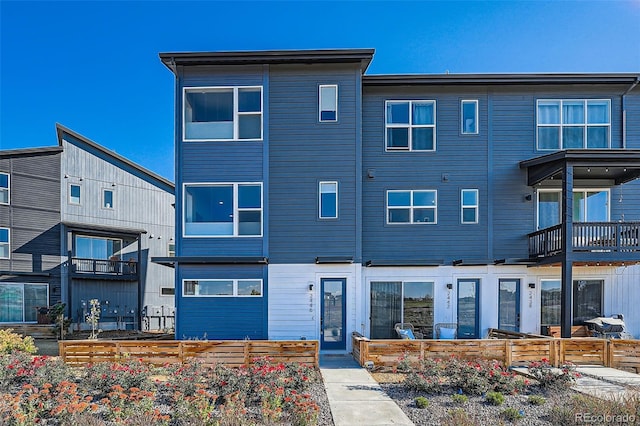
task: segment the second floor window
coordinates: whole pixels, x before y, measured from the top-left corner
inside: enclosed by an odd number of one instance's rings
[[[319,217],[322,219],[334,219],[338,217],[338,183],[334,181],[335,182],[320,182],[319,187],[320,194],[319,199]]]
[[[258,183],[230,183],[228,184],[207,184],[185,185],[184,192],[184,221],[183,236],[215,237],[262,236],[262,185]]]
[[[424,223],[433,224],[437,223],[437,191],[433,190],[389,190],[387,193],[387,223],[391,224],[410,223]]]
[[[262,140],[262,87],[201,87],[199,88],[185,88],[183,101],[184,105],[184,117],[183,140],[188,141],[248,140]]]
[[[466,224],[474,224],[478,223],[478,189],[462,189],[461,192],[461,223]]]
[[[8,228],[0,228],[0,259],[10,259],[10,233]]]
[[[85,259],[117,260],[121,259],[121,251],[123,247],[123,241],[119,239],[85,236],[76,236],[75,257]]]
[[[609,221],[609,190],[605,189],[583,190],[585,189],[575,189],[573,193],[573,222],[605,222]],[[544,229],[561,223],[562,205],[562,192],[559,190],[540,190],[538,193],[538,204],[537,208],[538,218],[538,229]]]
[[[0,204],[10,204],[10,177],[8,173],[0,173]]]
[[[394,101],[386,101],[385,115],[386,149],[396,151],[396,150],[409,151],[434,151],[436,146],[436,115],[435,110],[436,106],[434,100],[422,100],[400,101],[392,100]]]
[[[572,99],[568,100],[537,100],[537,146],[539,150],[578,149],[601,149],[610,147],[611,107],[611,100],[591,100]]]

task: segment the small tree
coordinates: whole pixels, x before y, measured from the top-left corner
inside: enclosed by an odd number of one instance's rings
[[[89,303],[90,303],[90,310],[89,314],[87,314],[86,318],[86,322],[90,324],[92,330],[90,335],[87,339],[97,339],[98,334],[101,330],[97,329],[98,325],[100,316],[100,303],[98,299],[91,299]]]

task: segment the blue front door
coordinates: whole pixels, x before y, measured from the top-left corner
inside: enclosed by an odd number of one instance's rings
[[[342,278],[337,279],[333,278],[321,279],[321,338],[320,350],[342,350],[346,349],[345,323],[346,311],[345,294],[346,296],[346,279]]]

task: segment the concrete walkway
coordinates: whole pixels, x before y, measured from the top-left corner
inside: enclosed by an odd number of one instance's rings
[[[576,381],[572,389],[578,392],[594,396],[601,399],[620,400],[634,395],[640,397],[640,375],[633,373],[608,367],[598,366],[577,366],[576,370],[581,376]],[[519,367],[512,370],[527,376],[529,375],[526,367]]]
[[[320,367],[334,422],[336,426],[351,426],[414,425],[391,398],[386,395],[378,384],[365,369],[359,366],[350,355],[324,355],[320,355]]]

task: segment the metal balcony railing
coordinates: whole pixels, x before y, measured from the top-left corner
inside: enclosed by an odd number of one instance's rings
[[[77,258],[71,258],[72,272],[78,274],[88,274],[113,276],[132,277],[137,277],[138,271],[138,262],[130,260],[129,261],[97,259]]]
[[[575,222],[573,226],[573,238],[571,250],[582,252],[640,252],[640,222]],[[528,234],[530,258],[540,258],[550,256],[561,253],[564,246],[562,238],[562,226],[560,224]]]

